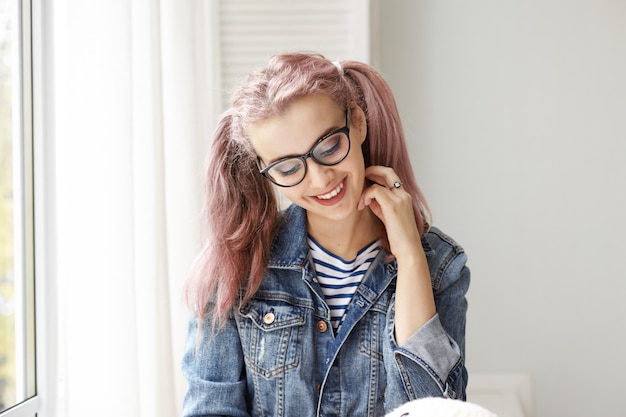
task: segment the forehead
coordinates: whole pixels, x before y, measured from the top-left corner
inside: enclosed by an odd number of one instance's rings
[[[341,127],[345,122],[345,115],[341,107],[329,97],[321,95],[310,95],[298,99],[283,112],[278,115],[260,121],[250,126],[247,132],[256,153],[263,161],[268,162],[289,155],[299,155],[307,152],[316,141],[326,133],[335,128]]]

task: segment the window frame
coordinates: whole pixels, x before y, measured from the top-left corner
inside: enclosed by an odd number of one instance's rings
[[[37,317],[35,278],[35,214],[34,201],[35,197],[34,172],[33,98],[32,15],[32,0],[17,0],[19,28],[18,42],[19,54],[19,90],[15,92],[20,95],[19,104],[19,116],[12,118],[20,125],[16,130],[20,133],[19,150],[13,152],[20,159],[14,162],[20,167],[14,170],[15,175],[19,175],[19,183],[22,187],[14,193],[14,198],[20,200],[15,206],[20,209],[13,219],[22,234],[21,248],[14,250],[21,255],[15,259],[16,268],[23,270],[24,281],[23,286],[17,293],[25,298],[18,304],[23,306],[22,320],[23,328],[20,333],[25,340],[23,366],[19,367],[25,371],[24,378],[27,398],[7,409],[0,412],[0,417],[30,417],[38,415],[41,407],[41,402],[38,392],[37,368],[38,364],[37,345]]]

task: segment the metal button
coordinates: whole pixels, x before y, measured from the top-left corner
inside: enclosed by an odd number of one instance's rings
[[[268,313],[264,315],[263,320],[265,324],[271,324],[273,323],[275,319],[275,315],[271,312],[268,312]]]
[[[325,332],[327,329],[327,325],[325,321],[321,320],[319,322],[318,320],[317,327],[318,331],[323,332]]]

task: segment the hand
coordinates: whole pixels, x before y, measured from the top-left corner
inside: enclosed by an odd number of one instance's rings
[[[374,183],[365,189],[361,196],[357,208],[361,210],[367,207],[382,221],[386,229],[392,254],[398,258],[405,258],[405,256],[413,256],[417,253],[422,256],[423,249],[421,243],[421,238],[416,224],[411,195],[400,186],[399,188],[394,187],[394,183],[402,181],[391,167],[377,166],[371,166],[365,169],[365,176]]]

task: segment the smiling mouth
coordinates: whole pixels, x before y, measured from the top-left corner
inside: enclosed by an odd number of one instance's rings
[[[336,196],[340,193],[344,186],[343,181],[335,188],[335,189],[328,193],[323,195],[319,195],[315,197],[322,200],[328,200]]]

